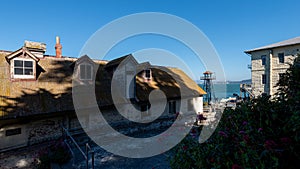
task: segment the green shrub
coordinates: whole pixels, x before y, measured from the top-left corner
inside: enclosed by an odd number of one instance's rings
[[[174,150],[175,153],[170,162],[172,168],[216,168],[230,168],[234,169],[249,168],[276,168],[289,169],[298,168],[298,163],[300,160],[300,108],[300,60],[298,56],[294,63],[288,70],[283,79],[278,84],[279,89],[274,98],[264,95],[254,99],[239,104],[235,110],[227,109],[223,113],[222,118],[217,128],[214,133],[205,143],[199,144],[196,139],[189,137],[185,138]]]

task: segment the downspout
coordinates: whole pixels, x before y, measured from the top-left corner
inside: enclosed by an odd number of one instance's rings
[[[273,93],[273,83],[272,79],[273,71],[272,72],[273,68],[273,62],[272,64],[273,60],[273,51],[271,48],[269,51],[269,63],[270,61],[269,66],[269,95],[271,95],[272,97]]]

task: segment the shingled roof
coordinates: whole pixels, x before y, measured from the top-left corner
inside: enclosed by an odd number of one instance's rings
[[[105,69],[110,69],[108,68],[114,67],[118,65],[123,61],[130,58],[130,57],[134,57],[130,54],[123,56],[119,58],[117,58],[108,62],[105,67]]]
[[[279,42],[272,44],[256,48],[250,50],[246,50],[245,53],[250,54],[252,52],[262,50],[270,49],[280,47],[293,45],[300,44],[300,36],[298,37],[297,37],[290,39]]]
[[[14,117],[59,112],[70,111],[74,110],[72,98],[72,81],[74,69],[73,65],[79,59],[75,58],[56,58],[53,56],[47,56],[39,60],[37,68],[37,76],[36,80],[28,81],[11,81],[9,69],[9,64],[5,58],[14,52],[0,52],[0,78],[1,82],[0,95],[0,116]],[[168,99],[175,98],[193,96],[200,96],[206,93],[189,77],[185,73],[179,69],[159,66],[154,66],[147,62],[148,63],[142,63],[142,67],[151,68],[152,72],[153,80],[147,83],[143,81],[140,72],[136,77],[136,95],[138,100],[146,102],[151,91],[155,89],[160,89],[165,93]],[[128,57],[132,57],[132,55],[126,55],[126,56],[113,60],[113,62],[99,61],[92,60],[98,66],[97,73],[97,78],[95,82],[96,88],[97,101],[99,106],[109,106],[114,104],[112,100],[110,91],[111,85],[111,74],[107,68],[107,67],[116,66]],[[130,101],[120,97],[118,102],[127,103]],[[188,89],[188,96],[179,92],[184,89]],[[83,59],[87,57],[86,55]]]

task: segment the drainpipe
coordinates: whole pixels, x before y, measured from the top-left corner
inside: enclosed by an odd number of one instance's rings
[[[273,93],[273,83],[272,79],[273,71],[272,72],[273,68],[273,62],[272,64],[273,60],[273,51],[271,48],[269,51],[269,95],[271,95],[272,97]]]

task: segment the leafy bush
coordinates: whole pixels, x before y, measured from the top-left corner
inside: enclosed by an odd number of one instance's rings
[[[209,140],[200,145],[196,139],[188,137],[181,142],[175,149],[175,153],[171,160],[171,168],[230,168],[234,169],[251,168],[287,168],[292,169],[297,167],[300,160],[300,146],[299,142],[300,138],[300,103],[300,57],[297,57],[294,63],[288,70],[283,79],[278,82],[278,92],[273,99],[265,95],[239,104],[235,110],[227,109],[223,113],[222,118],[216,130]]]

